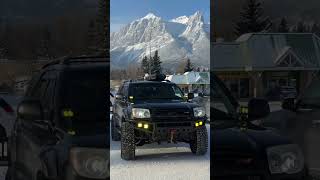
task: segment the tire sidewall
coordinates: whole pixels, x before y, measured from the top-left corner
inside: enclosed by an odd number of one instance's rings
[[[135,139],[134,128],[135,128],[133,123],[125,122],[123,122],[121,126],[121,158],[125,160],[134,160],[135,158]]]

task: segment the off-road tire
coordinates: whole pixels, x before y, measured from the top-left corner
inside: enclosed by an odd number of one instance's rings
[[[208,135],[207,130],[205,126],[203,126],[198,128],[197,128],[194,134],[195,135],[194,140],[190,142],[190,148],[193,154],[198,155],[202,155],[206,154],[208,147]]]
[[[121,158],[125,160],[134,160],[135,158],[135,143],[134,124],[128,122],[124,122],[122,123],[121,132]]]
[[[114,117],[112,117],[111,122],[111,133],[112,141],[120,141],[121,139],[121,138],[120,134],[116,128],[115,124]]]

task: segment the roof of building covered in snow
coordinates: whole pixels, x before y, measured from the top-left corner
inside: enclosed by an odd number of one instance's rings
[[[176,84],[183,84],[187,85],[192,84],[210,84],[210,73],[208,72],[198,72],[190,71],[192,72],[187,72],[181,75],[168,75],[166,79]]]
[[[213,43],[213,52],[211,58],[211,69],[218,71],[221,70],[225,71],[226,70],[303,70],[320,69],[320,39],[317,35],[310,33],[249,33],[241,36],[234,42],[227,43],[225,42]]]

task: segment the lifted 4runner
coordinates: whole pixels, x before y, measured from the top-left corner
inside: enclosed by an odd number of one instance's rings
[[[109,138],[107,138],[108,125],[106,116],[107,116],[108,99],[106,93],[108,89],[106,84],[108,63],[106,57],[94,57],[82,56],[80,57],[69,57],[54,61],[44,66],[40,72],[33,76],[24,98],[17,108],[17,117],[12,134],[8,139],[8,158],[2,157],[1,160],[8,160],[9,165],[6,178],[8,180],[43,180],[47,179],[54,180],[76,180],[109,179]]]
[[[117,141],[121,140],[121,158],[125,160],[131,160],[135,159],[135,150],[136,146],[141,146],[147,143],[151,143],[156,142],[160,144],[163,140],[171,143],[184,142],[189,143],[192,153],[199,155],[204,155],[207,151],[208,141],[207,130],[205,125],[207,120],[205,110],[196,104],[188,102],[188,100],[194,98],[191,92],[186,99],[180,88],[175,84],[164,80],[164,76],[159,75],[149,80],[139,81],[125,81],[117,93],[113,109],[113,113],[111,125],[112,140]]]
[[[241,107],[237,101],[232,97],[230,92],[216,76],[212,74],[211,78],[213,81],[211,85],[213,94],[211,103],[212,121],[211,127],[212,147],[211,161],[213,169],[211,176],[215,179],[260,180],[305,180],[308,176],[308,169],[305,163],[303,154],[299,146],[288,139],[276,133],[272,130],[252,124],[252,121],[266,117],[270,112],[269,104],[266,100],[260,99],[254,99],[250,100],[247,107]]]

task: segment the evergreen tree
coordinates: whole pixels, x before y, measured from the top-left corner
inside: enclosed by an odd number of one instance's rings
[[[109,19],[107,16],[109,8],[108,9],[110,1],[104,0],[99,0],[99,8],[97,22],[97,43],[99,51],[99,53],[106,55],[110,54],[109,53],[109,45],[108,41],[109,37],[109,28],[108,23],[109,25]]]
[[[9,55],[9,45],[11,28],[8,23],[7,25],[6,23],[5,29],[2,34],[0,41],[0,59],[7,59]]]
[[[193,71],[193,67],[189,58],[186,60],[186,65],[184,69],[184,72],[188,72]]]
[[[144,56],[141,62],[141,68],[143,73],[149,73],[150,68],[149,65],[149,61],[147,57],[148,56]]]
[[[38,52],[38,59],[50,59],[52,58],[51,54],[51,50],[50,46],[51,42],[51,34],[48,27],[45,27],[42,31],[42,37],[40,41],[40,46]]]
[[[283,33],[288,33],[289,31],[288,23],[287,22],[285,18],[282,18],[278,28],[278,32]]]
[[[151,72],[153,74],[160,74],[162,73],[161,62],[160,58],[158,54],[158,52],[156,49],[155,53],[150,62]]]
[[[260,3],[259,0],[247,0],[247,2],[243,8],[243,10],[240,14],[240,20],[236,23],[235,28],[235,32],[238,36],[247,33],[256,32],[269,31],[272,26],[271,20],[267,17],[264,17],[263,12],[261,1]]]
[[[99,52],[99,47],[97,47],[97,33],[96,29],[95,22],[91,20],[88,27],[87,38],[87,54],[94,54],[98,52]]]
[[[6,59],[7,55],[7,49],[5,39],[6,38],[2,36],[0,39],[0,59]]]

